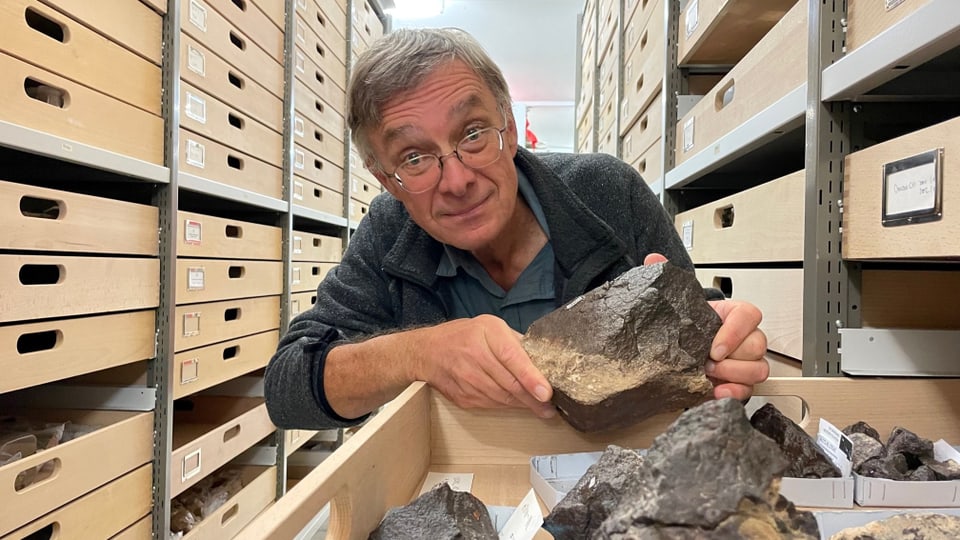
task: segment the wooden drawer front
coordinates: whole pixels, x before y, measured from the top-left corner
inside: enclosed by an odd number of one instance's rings
[[[152,530],[152,514],[147,515],[120,533],[115,536],[111,537],[111,540],[142,540],[151,538]]]
[[[173,393],[174,399],[179,399],[265,367],[276,350],[279,338],[279,331],[273,330],[180,353],[174,355],[174,368]],[[275,327],[279,321],[279,309],[271,314]]]
[[[261,297],[176,307],[175,336],[175,350],[179,352],[278,328],[279,324],[280,300],[278,296]]]
[[[652,184],[659,180],[663,175],[663,158],[660,137],[651,144],[652,145],[631,164],[633,168],[639,172],[647,184]]]
[[[960,246],[956,240],[960,235],[960,218],[954,205],[960,205],[960,117],[850,154],[845,158],[843,256],[852,259],[891,258],[960,257]],[[885,165],[936,149],[944,149],[941,157],[942,177],[942,216],[936,221],[884,227],[882,223],[884,186],[883,173]],[[893,185],[907,186],[907,182],[900,180]],[[916,192],[918,188],[900,192],[907,194]]]
[[[285,452],[288,457],[313,437],[319,431],[293,429],[284,430],[285,444]]]
[[[337,109],[313,94],[311,90],[299,81],[294,81],[294,97],[295,109],[317,126],[339,140],[343,141],[345,125],[343,115]]]
[[[282,123],[283,107],[282,100],[255,81],[247,79],[245,75],[232,67],[186,34],[182,32],[180,49],[181,75],[183,80],[247,114],[278,133],[282,133]]]
[[[246,76],[256,81],[278,98],[283,99],[283,66],[268,53],[250,43],[250,38],[244,34],[203,0],[183,0],[181,26],[184,31],[214,53],[242,72]]]
[[[863,270],[861,278],[861,314],[863,327],[886,328],[902,328],[960,330],[960,311],[953,300],[956,291],[960,289],[960,272],[952,271],[902,270]]]
[[[300,48],[296,47],[294,53],[294,72],[297,80],[308,87],[314,95],[341,112],[345,110],[346,97],[343,89],[346,80],[345,67],[335,58],[331,57],[332,61],[325,61],[325,64],[334,64],[338,68],[329,72],[326,67],[319,65],[311,58],[306,56]]]
[[[244,487],[233,497],[229,499],[218,509],[199,523],[188,533],[183,536],[183,540],[217,540],[233,538],[263,510],[276,499],[276,467],[257,467],[249,466],[242,469],[241,476]]]
[[[0,393],[21,389],[152,358],[155,353],[155,311],[150,310],[115,315],[50,321],[0,327],[0,346],[4,347],[0,359],[0,371],[6,375],[0,380]]]
[[[27,59],[45,69],[156,115],[161,115],[161,72],[160,67],[134,54],[59,12],[52,9],[36,0],[7,0],[0,5],[0,49],[13,56]],[[67,38],[53,37],[31,27],[27,22],[46,28]],[[123,73],[124,77],[117,77],[117,73]]]
[[[230,147],[262,160],[268,164],[279,166],[282,164],[282,139],[281,135],[236,109],[184,82],[181,86],[181,126],[193,132],[220,142]]]
[[[323,66],[323,61],[335,61],[342,65],[346,65],[346,42],[321,11],[316,11],[320,18],[317,24],[310,25],[298,14],[294,20],[295,45],[306,53],[309,58],[313,58],[318,65]],[[339,83],[345,88],[346,80]]]
[[[339,49],[339,43],[345,48],[345,41],[340,40],[330,43],[322,40],[309,29],[304,36],[304,40],[296,39],[294,65],[297,75],[301,75],[305,72],[304,63],[312,62],[315,68],[319,69],[324,75],[342,91],[346,89],[347,74],[345,63],[341,58],[345,54],[336,52],[332,49]],[[338,101],[330,101],[335,105],[339,105]]]
[[[292,259],[296,261],[319,262],[338,262],[342,259],[343,243],[342,238],[304,232],[294,230],[292,244]]]
[[[293,204],[298,205],[314,210],[330,214],[334,216],[345,217],[345,201],[342,193],[334,191],[309,181],[295,178],[293,182]]]
[[[112,40],[126,47],[159,66],[162,61],[162,17],[155,11],[143,3],[124,0],[103,0],[96,2],[85,0],[44,0],[45,3],[65,13]]]
[[[881,2],[874,0],[847,0],[847,11],[846,48],[848,53],[854,50],[905,18],[929,2],[931,0],[904,0],[891,9],[886,8],[886,2]]]
[[[718,139],[800,86],[807,78],[807,6],[806,2],[798,2],[768,34],[706,95],[677,123],[677,164],[706,149]]]
[[[349,205],[349,220],[358,224],[369,211],[369,205],[357,200],[351,199]]]
[[[696,275],[701,284],[706,287],[715,287],[722,290],[732,299],[750,302],[758,307],[764,316],[760,328],[767,336],[769,350],[798,359],[802,358],[803,319],[802,314],[803,288],[803,269],[743,269],[697,268]]]
[[[664,70],[663,35],[662,25],[658,26],[656,20],[652,20],[632,55],[627,61],[624,67],[624,84],[623,95],[620,106],[621,128],[621,133],[625,133],[627,129],[660,93],[662,87]]]
[[[353,199],[363,202],[369,206],[372,202],[374,198],[382,192],[381,185],[377,182],[371,182],[355,176],[351,178],[351,185],[350,194]]]
[[[690,0],[680,14],[678,56],[680,65],[691,64],[731,65],[740,61],[797,2],[797,0]]]
[[[126,529],[150,512],[152,505],[152,466],[147,464],[116,480],[39,519],[3,538],[5,540],[15,540],[39,538],[110,538],[117,534],[124,534]]]
[[[577,138],[581,141],[592,141],[593,137],[594,119],[592,100],[585,108],[579,120],[577,128]]]
[[[620,10],[619,2],[614,0],[600,0],[598,5],[599,13],[599,21],[598,34],[601,47],[605,47],[609,44],[616,33],[617,24]]]
[[[344,8],[340,8],[336,3],[329,0],[322,0],[318,3],[314,0],[295,0],[297,19],[301,20],[304,24],[327,43],[332,45],[338,41],[344,43],[341,51],[338,46],[334,53],[342,55],[341,60],[346,60],[346,33],[347,19]],[[327,39],[327,35],[336,35],[338,39]],[[295,32],[300,33],[295,20]],[[333,34],[329,33],[333,29]]]
[[[283,0],[253,0],[253,4],[263,12],[277,28],[282,30],[285,25],[286,2]]]
[[[9,122],[89,145],[161,165],[163,157],[163,120],[158,116],[132,106],[37,67],[0,53],[0,92],[6,98],[0,101],[0,118]],[[29,92],[50,92],[50,97],[43,101],[30,97]],[[70,107],[62,107],[56,104],[60,95]],[[69,141],[63,141],[62,146],[69,148]]]
[[[41,256],[0,255],[0,290],[5,291],[0,297],[0,322],[4,322],[151,308],[159,304],[159,261],[155,259],[131,259]]]
[[[694,209],[675,215],[675,227],[685,242],[689,255],[695,264],[795,261],[803,261],[804,241],[804,208],[805,174],[803,170]]]
[[[293,262],[291,269],[291,290],[294,292],[305,292],[316,291],[319,285],[329,271],[339,263],[296,262]],[[362,214],[358,217],[362,218]]]
[[[176,496],[274,431],[275,427],[270,421],[262,398],[251,398],[212,396],[195,396],[182,401],[180,406],[189,405],[193,410],[177,410],[174,416],[173,433],[173,449],[171,461],[170,495]]]
[[[342,134],[338,137],[333,136],[313,123],[310,119],[299,113],[294,114],[294,142],[308,149],[323,158],[335,164],[342,163],[345,155],[345,147],[341,138]]]
[[[376,40],[383,35],[383,26],[372,7],[364,0],[360,0],[354,4],[354,15],[353,20],[355,33],[369,46]]]
[[[615,92],[608,95],[601,94],[600,107],[598,123],[598,131],[604,135],[609,131],[614,129],[616,121],[617,108],[616,101],[617,103]],[[610,132],[615,142],[618,137],[616,132]]]
[[[153,413],[138,413],[114,411],[39,410],[35,411],[4,411],[13,414],[23,414],[32,421],[69,422],[102,428],[9,464],[0,468],[0,494],[4,503],[4,510],[0,515],[0,535],[5,534],[151,461],[153,445]],[[139,508],[134,505],[134,498],[117,505],[116,512],[121,514],[133,507],[140,513],[128,517],[106,536],[79,534],[75,537],[61,530],[62,538],[102,538],[120,531],[149,512],[151,481],[150,466],[146,465],[146,480],[137,485],[145,491],[146,505]],[[15,487],[17,476],[26,471],[35,469],[50,461],[54,461],[54,473],[17,491]],[[85,516],[91,524],[109,520],[107,506],[93,512],[94,519]],[[17,533],[38,530],[55,521],[47,516],[41,525],[34,523]]]
[[[207,0],[207,6],[212,7],[217,11],[232,25],[246,36],[257,46],[272,57],[277,62],[283,64],[283,22],[278,26],[257,6],[257,2],[234,2],[230,0]],[[278,4],[282,15],[283,9],[282,2],[273,1],[268,3]]]
[[[167,0],[140,0],[145,4],[151,7],[156,11],[162,15],[166,13],[167,9]]]
[[[282,262],[244,261],[201,259],[178,259],[176,264],[178,274],[176,300],[177,305],[242,298],[282,294]]]
[[[280,228],[276,227],[182,211],[178,211],[178,218],[182,231],[178,242],[177,253],[179,257],[200,257],[246,259],[281,260],[281,242],[282,232]]]
[[[294,150],[293,171],[297,176],[323,186],[331,190],[342,192],[344,183],[343,169],[297,145]]]
[[[630,128],[626,130],[622,142],[622,148],[623,160],[628,163],[632,163],[662,135],[663,113],[663,104],[662,95],[658,94],[656,98],[638,117],[636,121]]]
[[[159,213],[155,207],[62,191],[0,181],[0,249],[59,251],[91,253],[115,253],[157,256],[159,240],[158,235]]]
[[[645,28],[651,24],[663,28],[663,6],[662,1],[648,0],[626,0],[624,7],[624,14],[626,22],[623,27],[624,37],[624,50],[627,55],[636,47]]]
[[[603,135],[599,137],[597,151],[600,153],[605,153],[617,157],[617,138],[612,126],[606,130]]]
[[[317,298],[316,290],[311,292],[297,293],[291,294],[291,309],[290,307],[291,319],[301,313],[308,311],[315,305]]]
[[[270,164],[181,128],[180,133],[180,171],[278,199],[282,198],[282,189],[283,177],[281,168]]]

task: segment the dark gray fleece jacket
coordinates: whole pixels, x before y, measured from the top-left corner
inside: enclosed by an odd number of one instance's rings
[[[413,222],[401,203],[386,192],[376,197],[349,244],[340,265],[330,271],[318,288],[317,305],[295,318],[266,369],[265,392],[269,415],[278,428],[320,429],[352,425],[364,419],[342,419],[330,408],[324,395],[323,368],[327,351],[337,343],[395,329],[446,321],[448,312],[435,288],[436,272],[444,247]],[[527,176],[543,208],[555,256],[555,287],[558,306],[642,263],[647,253],[662,253],[673,263],[690,269],[694,268],[666,212],[639,174],[623,162],[604,154],[532,154],[519,148],[514,164]]]

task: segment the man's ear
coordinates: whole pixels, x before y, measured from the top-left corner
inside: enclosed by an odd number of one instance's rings
[[[506,149],[509,151],[511,156],[515,155],[516,153],[519,138],[518,137],[516,122],[511,110],[511,114],[506,114],[506,122],[507,128],[504,135]]]

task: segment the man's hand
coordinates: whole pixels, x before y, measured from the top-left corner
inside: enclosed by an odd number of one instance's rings
[[[717,399],[731,397],[740,400],[748,399],[752,394],[753,386],[766,380],[769,375],[769,366],[764,357],[767,347],[766,337],[758,327],[763,316],[758,308],[749,303],[734,300],[710,301],[711,305],[721,318],[722,325],[713,341],[709,358],[705,366],[706,374],[714,384],[714,395]],[[644,260],[644,265],[667,261],[665,256],[658,254],[648,254]]]
[[[554,406],[549,402],[553,392],[546,379],[534,366],[521,345],[520,334],[511,329],[503,320],[488,314],[468,319],[458,319],[430,327],[410,331],[408,343],[415,346],[416,350],[407,351],[414,357],[414,378],[428,383],[457,405],[464,408],[527,407],[540,417],[549,418],[556,414]]]

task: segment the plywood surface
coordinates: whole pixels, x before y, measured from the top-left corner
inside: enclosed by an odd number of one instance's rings
[[[680,15],[680,23],[678,51],[680,65],[730,65],[739,62],[797,2],[797,0],[689,0]]]
[[[892,9],[886,9],[886,2],[875,0],[847,0],[847,18],[846,47],[848,52],[855,50],[890,27],[899,22],[929,2],[931,0],[905,0]]]

